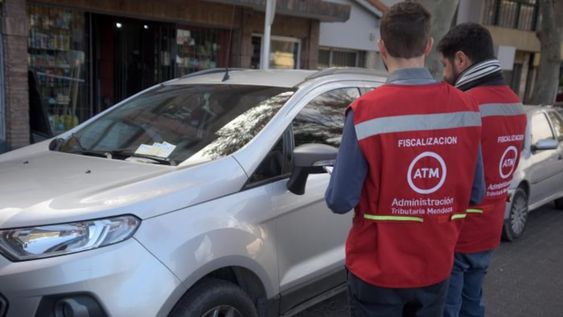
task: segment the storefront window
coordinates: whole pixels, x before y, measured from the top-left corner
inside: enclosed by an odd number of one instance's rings
[[[176,35],[177,52],[176,57],[176,76],[180,76],[200,70],[218,67],[225,67],[227,62],[227,49],[229,45],[229,31],[213,29],[203,29],[179,26]]]
[[[32,131],[37,130],[43,134],[58,134],[72,128],[90,116],[90,108],[88,102],[86,80],[87,76],[86,49],[85,14],[65,9],[30,5],[28,9],[29,23],[30,23],[28,48],[29,54],[29,61],[30,116],[32,116]],[[41,120],[40,116],[46,116],[45,120]],[[38,126],[33,126],[34,119]]]

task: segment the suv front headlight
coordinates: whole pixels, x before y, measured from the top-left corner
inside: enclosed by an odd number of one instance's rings
[[[141,222],[138,218],[129,215],[110,218],[84,221],[80,222],[21,228],[0,230],[0,250],[13,260],[18,261],[30,260],[68,254],[97,248],[120,242],[129,239],[134,233],[139,226]]]

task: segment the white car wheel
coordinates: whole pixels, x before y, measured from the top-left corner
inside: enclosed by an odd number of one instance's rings
[[[519,187],[515,192],[512,198],[510,209],[509,217],[505,221],[503,229],[503,239],[507,241],[512,241],[518,238],[523,234],[528,214],[528,199],[526,191],[522,188]]]

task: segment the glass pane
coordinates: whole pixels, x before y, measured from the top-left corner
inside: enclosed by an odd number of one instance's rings
[[[512,28],[515,26],[515,22],[517,17],[517,4],[511,1],[507,0],[503,0],[500,5],[500,11],[499,16],[498,25],[504,27]]]
[[[318,67],[319,69],[326,68],[330,67],[330,50],[323,49],[319,49],[318,62]]]
[[[31,127],[32,131],[42,134],[58,134],[72,128],[90,116],[91,110],[88,102],[87,79],[86,43],[85,14],[58,8],[30,5],[28,9],[29,25],[28,50],[29,54],[29,67],[28,80],[30,92],[30,117],[32,117]]]
[[[356,60],[357,52],[337,51],[332,51],[332,65],[330,66],[337,67],[355,67],[356,65]]]
[[[229,33],[227,31],[212,29],[201,29],[190,27],[179,27],[176,34],[177,53],[176,60],[177,76],[181,76],[193,72],[205,69],[225,66],[227,58],[228,38]]]
[[[261,68],[260,67],[260,63],[261,45],[261,37],[257,36],[253,36],[251,42],[252,40],[252,52],[251,63],[250,68],[257,69]]]
[[[360,88],[360,92],[362,96],[363,95],[373,90],[375,88],[373,87],[371,88]]]
[[[293,69],[297,68],[298,48],[298,43],[290,41],[275,40],[271,40],[270,49],[270,68],[277,69]]]
[[[535,9],[533,6],[522,5],[520,9],[520,18],[518,22],[518,29],[525,30],[529,30],[527,31],[533,30],[533,21]]]
[[[358,51],[358,56],[357,63],[356,67],[366,67],[366,52],[364,51]]]
[[[548,112],[550,118],[553,126],[553,128],[556,134],[556,136],[559,140],[563,139],[563,119],[555,112]]]
[[[254,172],[249,178],[249,183],[254,183],[266,180],[277,177],[283,174],[288,172],[289,162],[283,154],[283,139],[282,137],[270,151],[266,156],[261,163]]]
[[[295,147],[307,143],[315,143],[326,144],[338,147],[340,145],[342,132],[344,121],[345,110],[355,99],[359,97],[359,92],[357,88],[343,88],[327,92],[315,98],[305,106],[293,121],[293,129],[295,140]]]
[[[532,144],[536,144],[540,140],[550,138],[554,138],[548,120],[544,114],[537,114],[532,117],[531,127],[532,125]]]
[[[75,133],[62,148],[63,151],[80,154],[97,153],[111,153],[113,158],[124,159],[141,150],[150,151],[162,146],[173,148],[172,152],[165,155],[156,155],[178,163],[187,159],[194,164],[215,159],[231,154],[249,142],[269,121],[293,94],[293,90],[285,88],[235,85],[208,85],[176,86],[172,85],[158,88],[147,92],[119,106]]]
[[[485,0],[484,2],[484,6],[483,15],[484,13],[483,19],[483,23],[489,25],[494,25],[494,20],[496,9],[496,4],[498,0]]]

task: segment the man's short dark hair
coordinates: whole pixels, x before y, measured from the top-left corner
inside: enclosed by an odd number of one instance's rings
[[[418,3],[409,1],[394,4],[383,16],[380,25],[381,38],[390,56],[398,58],[410,58],[422,56],[430,35],[431,19],[431,13]]]
[[[440,41],[437,47],[438,51],[446,58],[453,59],[456,52],[461,51],[468,56],[472,63],[478,63],[490,59],[495,58],[492,37],[489,31],[481,25],[476,23],[462,23],[452,28],[448,32]]]

